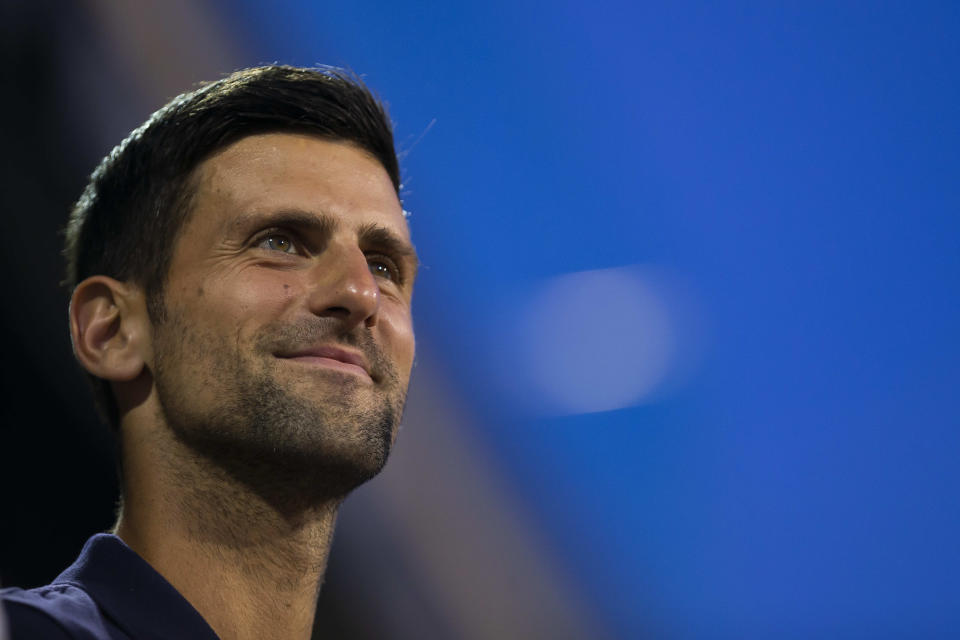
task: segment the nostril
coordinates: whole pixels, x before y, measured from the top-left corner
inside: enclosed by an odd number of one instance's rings
[[[328,307],[326,311],[327,315],[331,315],[347,317],[351,315],[351,311],[345,307],[339,306],[335,306],[333,307]]]

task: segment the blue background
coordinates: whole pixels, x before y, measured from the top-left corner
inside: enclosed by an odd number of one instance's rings
[[[960,508],[958,504],[958,276],[960,11],[955,3],[579,3],[491,2],[466,4],[246,2],[239,17],[257,61],[349,64],[387,99],[405,155],[406,203],[426,266],[416,308],[418,326],[469,392],[487,441],[538,522],[605,619],[624,638],[648,631],[680,636],[828,635],[835,637],[945,636],[960,633]],[[514,353],[496,344],[513,329],[527,284],[556,274],[630,264],[663,265],[692,283],[706,329],[705,348],[692,375],[665,397],[608,413],[532,418],[484,377]],[[602,332],[606,318],[586,307],[578,320]]]

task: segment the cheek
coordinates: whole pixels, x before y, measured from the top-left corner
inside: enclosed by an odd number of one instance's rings
[[[412,318],[408,310],[395,310],[385,313],[381,313],[380,322],[380,329],[387,347],[392,355],[395,363],[404,375],[408,375],[414,358],[415,350],[415,339]]]
[[[296,280],[288,274],[280,273],[258,272],[251,270],[228,279],[213,280],[205,283],[205,295],[196,300],[197,305],[217,323],[242,325],[259,320],[267,320],[276,317],[296,298],[299,287]]]

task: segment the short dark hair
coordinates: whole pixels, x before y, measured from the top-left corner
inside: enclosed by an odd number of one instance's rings
[[[325,139],[351,143],[368,152],[384,166],[399,197],[400,176],[391,123],[384,106],[356,75],[333,67],[302,68],[277,65],[242,70],[177,97],[154,113],[101,161],[73,209],[65,231],[66,285],[71,292],[86,277],[100,274],[139,285],[144,291],[152,320],[163,321],[163,289],[178,233],[190,215],[193,190],[192,177],[196,168],[211,155],[243,137],[268,132],[306,133]],[[107,381],[90,375],[98,408],[106,421],[116,428],[119,420],[115,398]]]

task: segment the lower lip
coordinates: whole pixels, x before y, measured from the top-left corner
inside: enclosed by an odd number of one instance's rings
[[[370,376],[363,367],[353,364],[330,358],[317,356],[299,356],[286,359],[301,363],[344,372],[356,375],[371,380]]]

